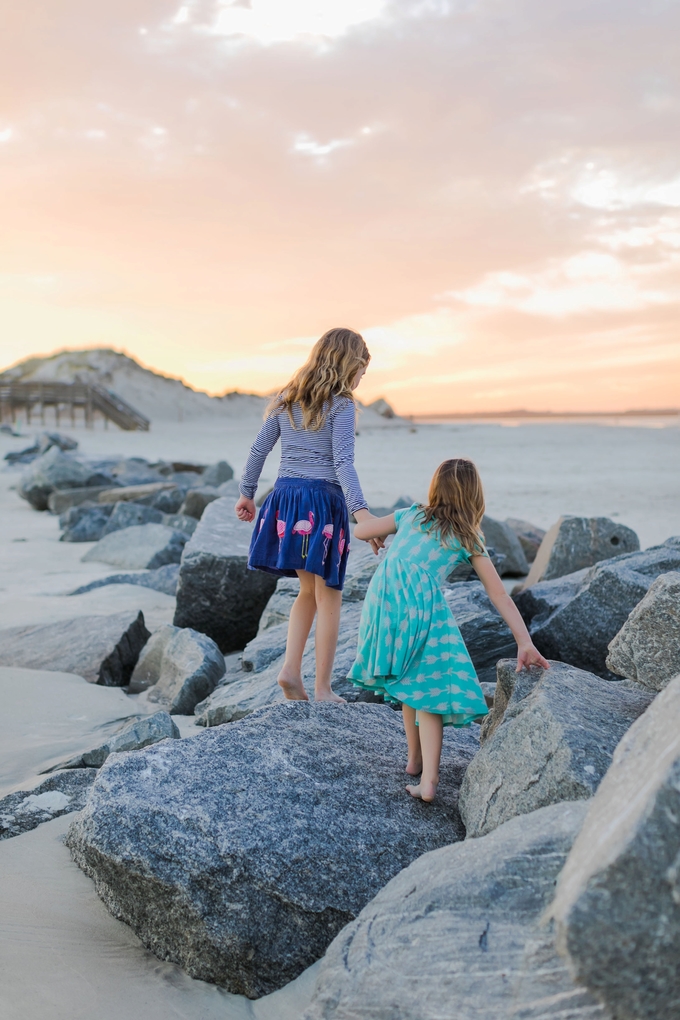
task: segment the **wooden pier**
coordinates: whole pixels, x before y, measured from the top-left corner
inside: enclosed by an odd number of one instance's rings
[[[7,421],[14,423],[18,413],[24,413],[28,426],[34,418],[44,425],[46,408],[53,408],[57,427],[63,416],[74,427],[79,419],[87,428],[93,428],[96,414],[101,414],[106,426],[110,420],[123,430],[149,430],[150,421],[114,393],[97,384],[81,382],[68,383],[48,382],[26,382],[4,381],[0,378],[0,423]]]

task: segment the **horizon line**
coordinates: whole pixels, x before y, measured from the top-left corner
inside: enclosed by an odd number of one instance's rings
[[[560,418],[615,417],[680,416],[680,408],[663,408],[657,409],[644,408],[619,411],[537,411],[522,409],[495,411],[445,412],[438,413],[432,412],[414,412],[410,414],[399,416],[410,419],[458,419],[481,418],[543,418],[547,417]]]

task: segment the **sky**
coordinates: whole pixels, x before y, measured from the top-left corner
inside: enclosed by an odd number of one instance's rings
[[[383,395],[403,414],[517,409],[575,411],[678,407],[680,398],[680,5],[676,0],[90,0],[4,0],[0,57],[0,366],[63,348],[113,347],[207,392],[270,391],[286,382],[323,330],[345,324],[362,332],[373,356],[359,395],[366,401]]]

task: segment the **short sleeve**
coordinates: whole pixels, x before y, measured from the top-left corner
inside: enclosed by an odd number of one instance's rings
[[[395,511],[394,512],[395,522],[397,530],[398,530],[401,524],[407,516],[411,514],[416,508],[416,504],[413,504],[411,507],[401,508]]]

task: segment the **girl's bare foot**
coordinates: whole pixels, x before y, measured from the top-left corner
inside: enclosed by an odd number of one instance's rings
[[[278,678],[278,683],[282,689],[286,700],[301,701],[309,700],[300,676],[293,673],[284,666],[281,671]]]
[[[341,704],[345,704],[346,700],[333,692],[331,689],[325,689],[321,690],[315,691],[315,701],[319,702],[323,701]]]
[[[436,783],[421,781],[418,785],[407,785],[406,789],[409,794],[414,797],[422,800],[427,803],[431,802],[435,799],[437,787]]]
[[[409,758],[405,770],[408,775],[415,776],[420,775],[422,771],[422,758],[417,759],[413,759]]]

